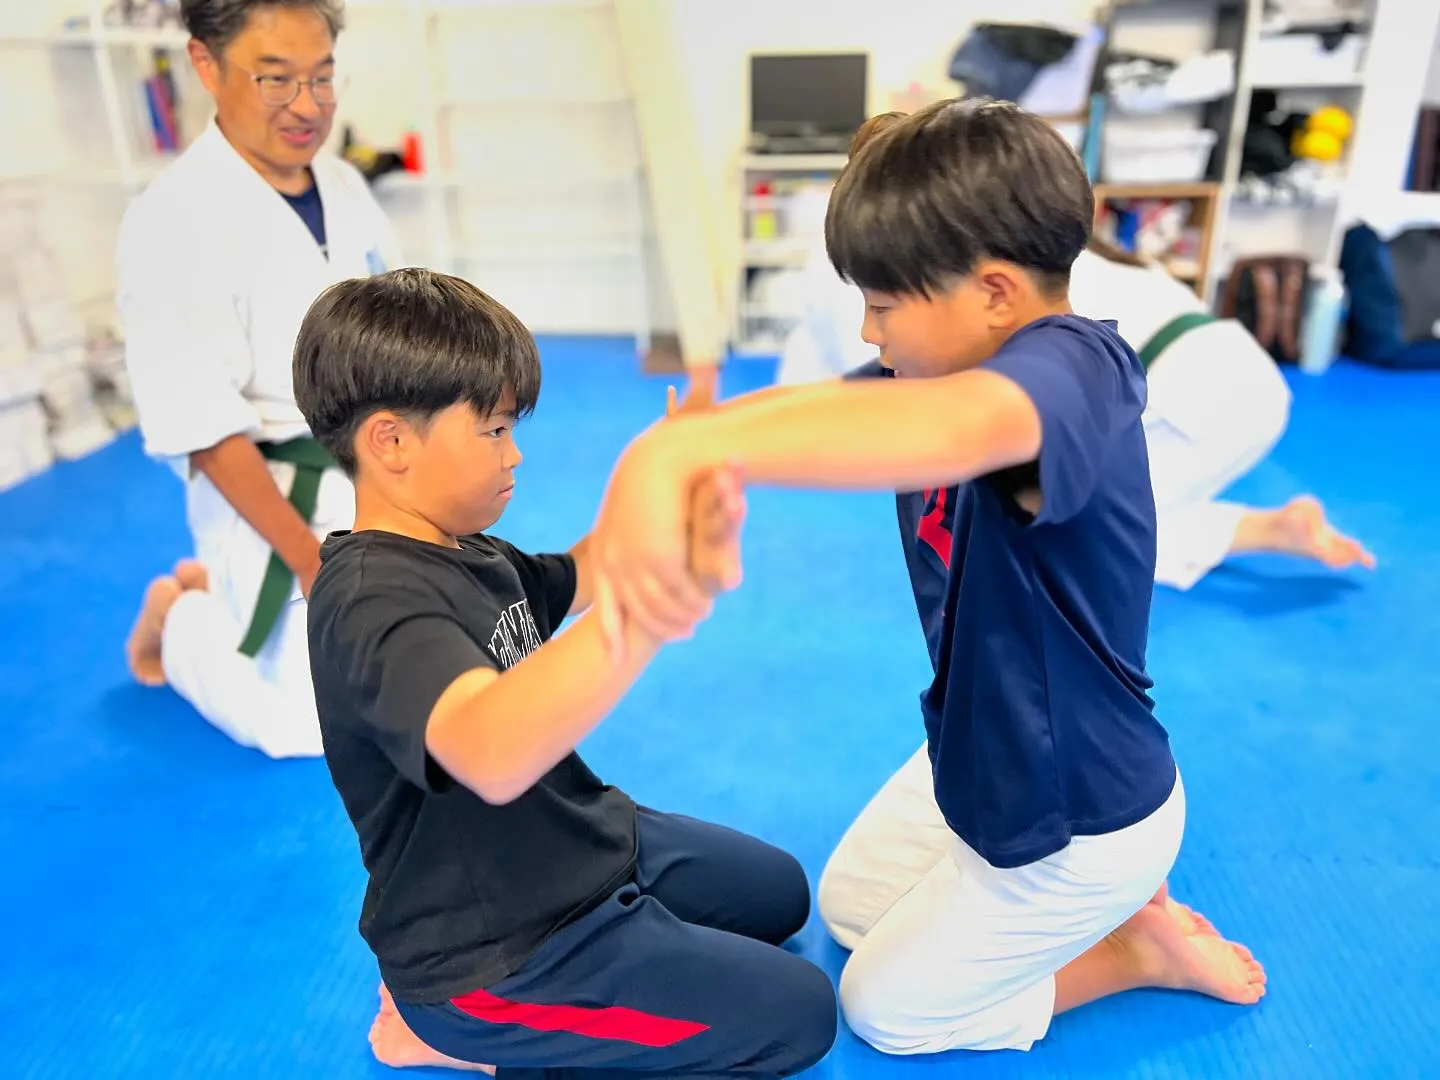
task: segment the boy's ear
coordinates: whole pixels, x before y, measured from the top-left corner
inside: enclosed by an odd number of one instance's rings
[[[1008,328],[1014,321],[1017,310],[1029,285],[1028,280],[1019,269],[1012,264],[997,260],[984,260],[976,268],[971,278],[982,293],[984,309],[989,317],[993,328]]]
[[[357,458],[372,462],[383,470],[394,473],[403,472],[407,463],[406,459],[408,446],[415,436],[414,428],[400,415],[390,410],[380,410],[367,417],[361,424],[356,434]]]

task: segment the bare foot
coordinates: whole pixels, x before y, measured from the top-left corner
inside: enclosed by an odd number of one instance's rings
[[[1219,937],[1218,932],[1208,919],[1188,906],[1176,901],[1168,894],[1168,881],[1148,903],[1154,905],[1160,905],[1179,926],[1186,936],[1201,934]]]
[[[379,1062],[394,1068],[417,1067],[432,1067],[484,1073],[494,1075],[495,1067],[466,1062],[446,1056],[424,1044],[408,1027],[396,1009],[389,991],[382,983],[380,988],[381,1006],[369,1034],[369,1039],[374,1055]]]
[[[1255,1004],[1265,994],[1266,977],[1262,967],[1245,947],[1211,934],[1198,933],[1187,936],[1162,903],[1148,903],[1109,937],[1112,946],[1127,954],[1129,960],[1143,976],[1143,985],[1202,993],[1234,1004]]]
[[[203,591],[208,589],[209,583],[208,572],[198,560],[186,558],[179,561],[172,571],[172,575],[185,591]]]
[[[1166,912],[1181,928],[1186,937],[1198,935],[1220,937],[1219,933],[1207,918],[1187,905],[1168,899],[1165,905]]]
[[[1323,507],[1314,497],[1306,495],[1295,498],[1279,509],[1271,512],[1268,531],[1276,551],[1314,560],[1331,569],[1342,569],[1357,565],[1373,570],[1375,557],[1356,540],[1338,531],[1328,522]]]
[[[172,576],[163,576],[152,581],[145,593],[141,608],[126,644],[127,661],[133,676],[141,685],[155,687],[165,685],[166,680],[161,659],[161,641],[166,618],[170,609],[183,591],[181,584]]]

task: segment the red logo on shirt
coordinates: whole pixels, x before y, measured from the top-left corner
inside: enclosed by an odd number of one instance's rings
[[[928,504],[934,495],[934,507],[922,516],[918,526],[917,537],[935,552],[947,570],[949,570],[952,546],[952,534],[945,521],[945,517],[948,489],[927,489],[924,493],[924,503]]]

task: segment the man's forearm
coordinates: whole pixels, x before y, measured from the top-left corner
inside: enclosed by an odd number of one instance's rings
[[[234,435],[208,449],[190,454],[192,466],[207,477],[219,492],[303,581],[312,576],[318,564],[319,547],[309,525],[294,508],[277,486],[266,461],[253,441],[245,435]]]
[[[914,490],[957,483],[1036,458],[1040,447],[1040,419],[1026,394],[1012,381],[989,371],[971,371],[935,379],[832,381],[793,388],[776,388],[737,398],[710,411],[657,428],[649,437],[654,454],[677,458],[690,476],[728,462],[738,467],[746,483],[867,490]]]

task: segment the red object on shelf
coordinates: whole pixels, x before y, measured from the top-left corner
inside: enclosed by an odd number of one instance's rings
[[[412,173],[422,173],[423,165],[420,137],[418,133],[411,131],[405,134],[402,146],[402,163],[405,170]]]

